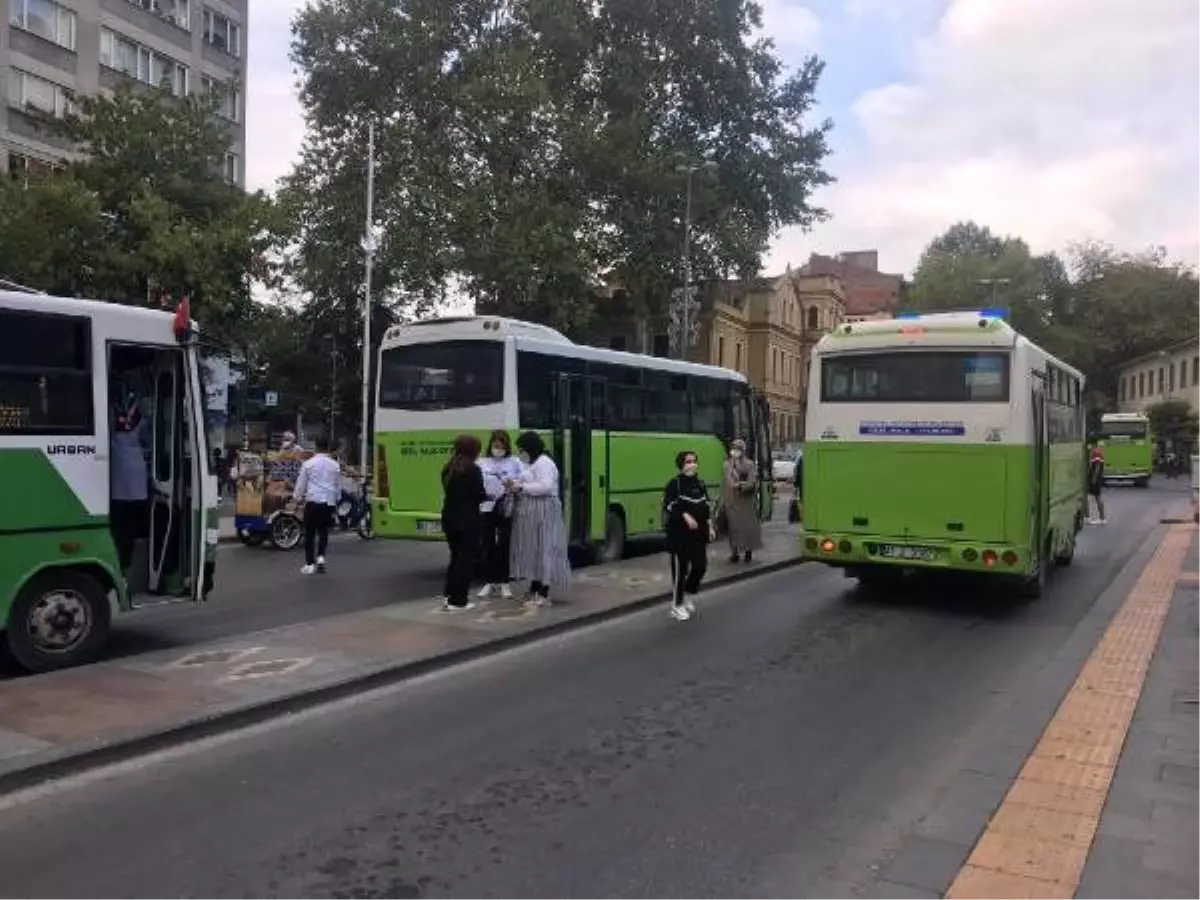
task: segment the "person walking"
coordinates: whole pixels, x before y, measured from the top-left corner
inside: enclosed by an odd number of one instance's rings
[[[498,592],[503,598],[512,598],[509,556],[510,552],[514,496],[506,490],[505,483],[519,480],[522,470],[521,464],[512,454],[511,440],[506,430],[496,429],[490,437],[490,453],[480,461],[487,498],[481,506],[482,518],[482,549],[485,583],[477,595],[483,600]]]
[[[480,441],[471,434],[458,435],[453,444],[451,458],[442,470],[441,476],[444,492],[441,523],[450,551],[450,557],[446,572],[444,610],[453,611],[473,608],[475,604],[469,601],[468,594],[473,570],[480,545],[482,522],[481,504],[487,499],[483,475],[478,462],[481,446]]]
[[[506,487],[515,497],[510,555],[512,578],[530,581],[530,592],[526,602],[536,606],[549,606],[552,589],[556,596],[568,592],[571,576],[566,534],[559,490],[559,470],[553,459],[547,454],[542,439],[536,432],[526,431],[520,435],[516,443],[524,468],[519,476],[506,482]]]
[[[326,556],[329,532],[340,497],[341,475],[340,465],[328,453],[327,440],[319,439],[316,445],[316,453],[301,464],[294,491],[295,503],[302,504],[303,514],[305,564],[301,570],[302,574],[309,575],[326,572]]]
[[[762,547],[762,533],[757,508],[758,472],[754,462],[745,457],[745,441],[738,439],[732,442],[727,459],[724,464],[720,506],[720,513],[724,518],[730,550],[730,561],[735,563],[743,558],[747,562],[751,561],[753,551]]]
[[[695,614],[696,608],[692,596],[697,593],[707,569],[707,545],[713,537],[711,504],[706,486],[698,475],[698,455],[692,451],[683,451],[676,455],[676,467],[679,474],[669,481],[664,490],[662,507],[672,572],[673,591],[670,615],[678,621],[687,621]]]
[[[1102,450],[1098,447],[1094,447],[1091,452],[1087,478],[1089,496],[1095,508],[1095,514],[1089,517],[1088,524],[1103,525],[1107,523],[1102,495],[1104,484],[1105,463]]]

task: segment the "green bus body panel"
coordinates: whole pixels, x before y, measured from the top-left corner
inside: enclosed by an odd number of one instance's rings
[[[120,573],[115,545],[106,517],[89,515],[72,490],[41,450],[29,448],[0,449],[0,495],[6,498],[0,509],[0,629],[7,619],[11,606],[22,587],[37,573],[47,568],[66,565],[99,567],[116,587],[121,608],[129,608],[129,598],[124,578]]]
[[[1149,477],[1152,472],[1153,450],[1153,439],[1149,437],[1138,439],[1118,439],[1111,437],[1101,438],[1098,443],[1103,449],[1104,455],[1105,477],[1110,478],[1120,478]]]
[[[1036,493],[1033,448],[1027,445],[866,442],[809,442],[805,448],[802,557],[848,565],[869,563],[1029,574],[1037,562],[1032,532]],[[1048,454],[1044,536],[1053,552],[1063,551],[1073,539],[1085,504],[1083,443],[1053,444]],[[937,555],[931,561],[893,560],[868,553],[866,545],[884,543],[932,548]],[[962,557],[966,549],[1016,552],[1017,565],[986,568],[979,558],[970,563]],[[806,538],[850,542],[850,552],[836,549],[831,553],[806,546]]]
[[[627,536],[649,535],[661,531],[661,497],[667,481],[677,473],[674,463],[677,452],[687,449],[699,453],[702,478],[708,482],[715,501],[725,452],[720,440],[712,435],[627,433],[592,430],[591,442],[589,539],[596,542],[604,539],[608,509],[617,507],[624,513]],[[382,495],[376,483],[373,525],[378,538],[444,540],[440,531],[420,531],[420,522],[439,522],[443,493],[440,474],[449,456],[451,444],[462,431],[423,431],[377,433],[374,443],[386,453],[390,496]],[[564,433],[564,459],[554,459],[566,483],[564,513],[570,521],[574,499],[568,460],[573,456],[572,434]],[[473,432],[487,451],[490,431]],[[551,432],[539,431],[550,452],[554,452]]]

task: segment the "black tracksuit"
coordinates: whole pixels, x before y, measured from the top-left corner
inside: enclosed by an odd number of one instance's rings
[[[663,504],[668,548],[671,558],[674,584],[673,599],[676,606],[683,604],[684,593],[696,594],[707,568],[707,547],[710,533],[711,505],[705,484],[698,477],[681,474],[671,480],[664,489]],[[690,514],[697,524],[696,530],[689,529],[683,517],[685,513]]]
[[[481,548],[482,515],[479,505],[487,499],[481,470],[473,462],[459,472],[449,466],[441,473],[445,491],[441,518],[443,531],[450,549],[450,561],[446,572],[445,591],[448,602],[454,606],[465,606],[475,563]]]

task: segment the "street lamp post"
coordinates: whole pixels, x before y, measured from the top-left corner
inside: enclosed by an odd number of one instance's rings
[[[684,282],[683,288],[672,291],[669,324],[670,343],[681,359],[686,359],[688,348],[695,345],[698,335],[698,324],[697,316],[699,305],[694,296],[690,255],[690,228],[691,224],[693,175],[697,170],[714,168],[711,163],[678,165],[676,171],[686,176],[684,226],[683,233],[682,266]]]
[[[361,473],[365,479],[368,465],[368,454],[370,401],[371,345],[370,341],[371,283],[374,258],[377,248],[377,240],[373,212],[374,176],[374,141],[375,135],[374,122],[369,122],[368,127],[367,187],[365,232],[361,244],[365,257],[363,315],[361,421],[360,436],[360,459]]]

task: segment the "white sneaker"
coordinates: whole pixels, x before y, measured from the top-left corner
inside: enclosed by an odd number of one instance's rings
[[[670,608],[670,613],[673,618],[678,621],[688,621],[692,615],[685,605],[675,605],[673,602]]]
[[[326,562],[324,556],[318,556],[316,560],[316,568],[318,572],[324,572],[326,568]]]
[[[306,575],[312,575],[316,573],[316,566],[314,565],[307,564],[301,567],[301,574]]]
[[[696,614],[696,606],[694,600],[690,597],[685,597],[683,603],[684,607],[691,616]]]
[[[503,599],[512,599],[513,593],[510,584],[505,583],[500,586],[500,594]]]
[[[495,586],[491,584],[485,584],[478,590],[477,597],[481,599],[486,599],[490,597],[494,590]]]
[[[1101,519],[1097,520],[1097,524],[1102,525],[1106,525],[1107,523],[1107,519],[1105,518],[1099,518]]]
[[[461,612],[473,609],[475,608],[477,604],[470,600],[465,606],[457,606],[450,604],[449,600],[443,600],[442,610],[446,612]]]

